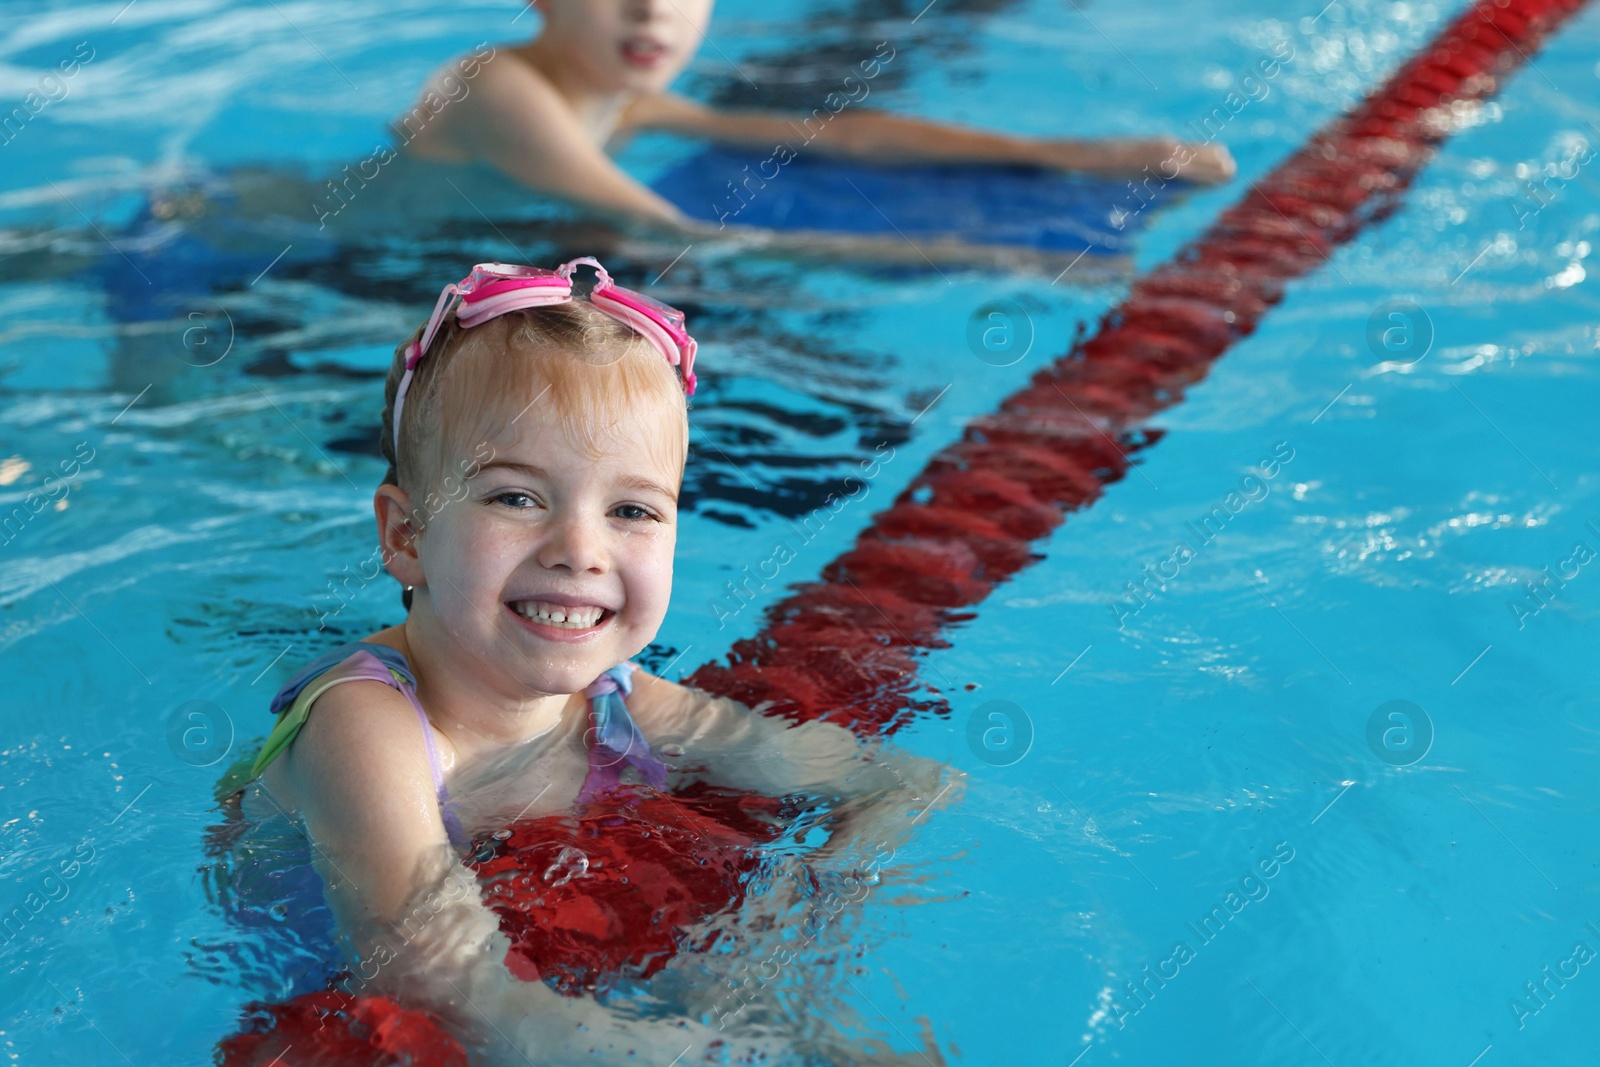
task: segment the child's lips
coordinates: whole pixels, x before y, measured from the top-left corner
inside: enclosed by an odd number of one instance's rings
[[[532,618],[517,610],[514,602],[507,602],[505,607],[509,615],[524,629],[543,639],[561,642],[580,642],[592,639],[610,627],[617,612],[605,608],[594,625],[582,628],[566,625],[555,625]]]
[[[622,57],[628,64],[640,69],[651,69],[660,64],[667,55],[667,49],[661,42],[646,38],[633,38],[623,42],[619,49]]]

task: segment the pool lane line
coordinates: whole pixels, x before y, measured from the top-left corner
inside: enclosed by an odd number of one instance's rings
[[[724,662],[705,663],[684,681],[796,720],[829,719],[865,735],[890,733],[922,714],[949,712],[939,689],[918,695],[921,652],[949,646],[942,629],[967,619],[994,588],[1040,558],[1036,544],[1127,474],[1131,457],[1162,437],[1144,421],[1175,404],[1235,342],[1250,335],[1283,295],[1285,284],[1331,262],[1330,253],[1397,209],[1405,190],[1452,130],[1448,105],[1484,100],[1587,0],[1481,0],[1455,19],[1356,107],[1323,127],[1173,258],[1135,281],[1129,295],[1067,351],[933,457],[887,511],[877,512],[851,548],[785,599],[766,608],[764,630],[733,645]]]

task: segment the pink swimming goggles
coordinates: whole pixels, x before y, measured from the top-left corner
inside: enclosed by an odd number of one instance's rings
[[[684,313],[640,293],[617,286],[603,266],[593,257],[585,256],[570,261],[553,270],[494,262],[478,264],[464,280],[444,287],[419,342],[413,343],[406,359],[406,370],[395,395],[393,425],[395,453],[398,457],[403,405],[418,363],[422,360],[453,302],[459,324],[467,329],[512,311],[565,303],[573,299],[571,277],[577,266],[585,264],[595,267],[598,278],[588,298],[598,309],[640,334],[660,352],[670,365],[678,368],[686,395],[694,395],[697,381],[692,369],[697,347],[694,339],[686,332]]]

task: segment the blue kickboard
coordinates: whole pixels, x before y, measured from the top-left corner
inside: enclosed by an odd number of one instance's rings
[[[1055,252],[1093,251],[1126,255],[1151,212],[1190,185],[1176,180],[1157,190],[1151,182],[1137,195],[1127,179],[1096,178],[1025,166],[959,164],[884,166],[832,159],[804,150],[782,164],[780,155],[714,146],[671,167],[652,183],[653,189],[694,219],[781,230],[808,230],[918,238],[953,237],[975,244],[1020,246]]]

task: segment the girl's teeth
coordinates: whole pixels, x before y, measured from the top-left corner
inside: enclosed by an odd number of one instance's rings
[[[532,620],[545,624],[562,628],[581,629],[591,628],[598,623],[604,609],[596,607],[568,607],[537,602],[520,602],[515,606],[519,613]]]

